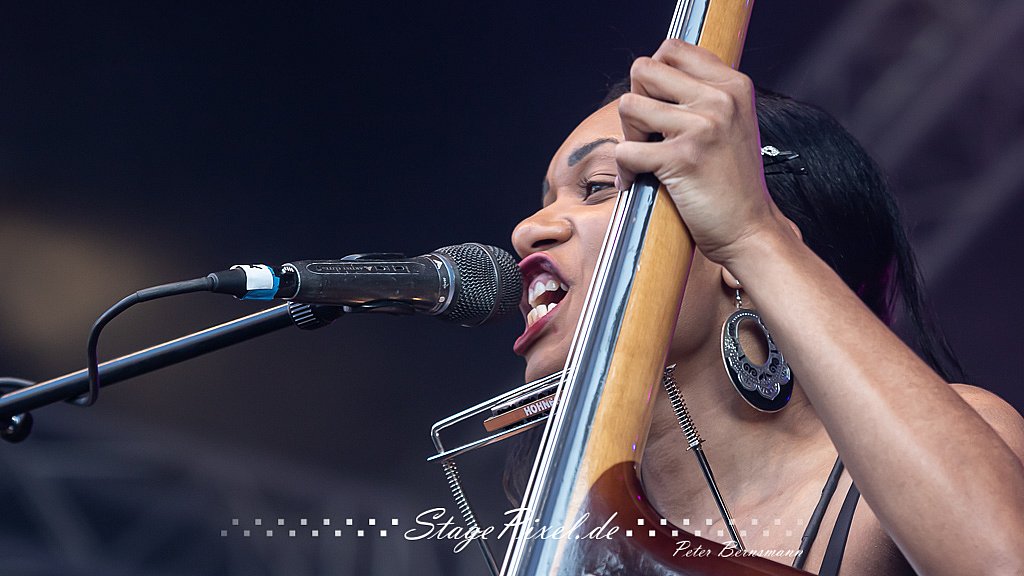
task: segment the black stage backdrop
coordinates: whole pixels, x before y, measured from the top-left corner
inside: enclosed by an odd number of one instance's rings
[[[141,287],[202,275],[234,263],[334,257],[365,251],[421,252],[474,240],[510,249],[509,231],[536,207],[546,163],[564,136],[601,100],[607,86],[624,75],[633,56],[652,53],[665,33],[672,2],[601,2],[449,3],[3,3],[0,19],[0,235],[0,374],[40,380],[81,368],[88,326],[105,307]],[[282,332],[104,390],[98,405],[87,411],[64,405],[36,411],[37,432],[22,445],[0,445],[0,574],[282,574],[478,574],[484,570],[475,548],[454,555],[451,542],[412,542],[403,537],[421,511],[440,506],[455,512],[439,468],[427,463],[430,423],[521,382],[521,362],[510,352],[520,319],[468,331],[427,318],[351,317],[316,333]],[[994,390],[1020,408],[1021,283],[1024,83],[1024,6],[1016,0],[971,2],[775,0],[756,7],[743,67],[758,83],[822,105],[838,116],[879,157],[900,196],[942,322],[976,384]],[[189,295],[134,308],[107,328],[100,352],[109,359],[261,308],[214,295]],[[465,458],[466,476],[486,524],[501,524],[500,447]]]

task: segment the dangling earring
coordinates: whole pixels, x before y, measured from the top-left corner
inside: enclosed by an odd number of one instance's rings
[[[722,328],[722,352],[725,368],[731,382],[746,402],[756,409],[767,412],[775,412],[781,410],[790,400],[793,387],[791,369],[776,346],[769,332],[758,313],[753,310],[742,308],[740,284],[736,281],[736,311],[729,316]],[[762,365],[751,361],[745,353],[739,340],[739,325],[746,320],[754,321],[765,337],[768,353],[765,361]]]

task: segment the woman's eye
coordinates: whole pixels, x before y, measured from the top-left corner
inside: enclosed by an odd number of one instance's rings
[[[615,185],[613,180],[602,181],[592,180],[585,180],[581,182],[580,186],[584,199],[586,200],[597,194],[610,190],[615,191]]]

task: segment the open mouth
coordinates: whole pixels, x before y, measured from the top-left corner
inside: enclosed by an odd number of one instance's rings
[[[557,304],[562,300],[568,291],[568,286],[552,274],[548,272],[541,272],[529,281],[530,283],[527,287],[527,302],[530,309],[526,316],[527,326],[531,326],[556,308]]]
[[[521,306],[526,322],[526,329],[514,345],[515,352],[522,353],[531,344],[551,318],[553,313],[569,292],[570,286],[559,274],[554,262],[543,253],[537,253],[523,260],[520,264],[524,285],[524,299]]]

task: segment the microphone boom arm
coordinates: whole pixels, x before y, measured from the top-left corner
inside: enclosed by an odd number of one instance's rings
[[[203,355],[290,326],[308,330],[320,328],[329,324],[346,312],[346,308],[341,306],[288,303],[268,309],[123,356],[100,364],[101,385],[105,386]],[[62,401],[72,401],[89,390],[88,371],[83,369],[50,380],[21,388],[0,396],[0,427],[4,428],[2,436],[11,441],[20,441],[28,434],[28,430],[18,430],[22,426],[32,426],[27,411]]]

